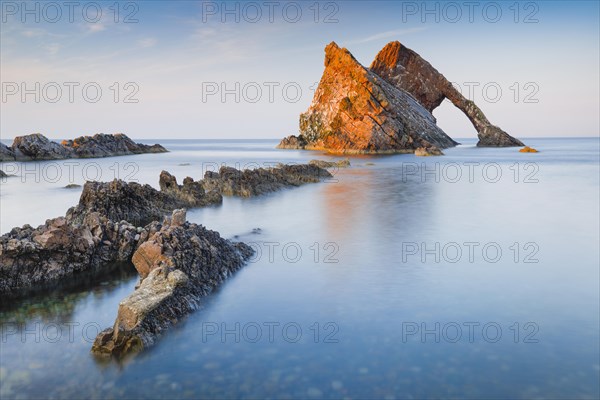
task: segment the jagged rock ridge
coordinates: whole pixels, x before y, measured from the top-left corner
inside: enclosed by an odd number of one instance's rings
[[[141,283],[132,294],[120,302],[117,317],[113,326],[100,333],[93,344],[92,350],[95,354],[121,356],[131,352],[138,351],[153,344],[160,334],[179,319],[196,309],[202,296],[205,296],[242,266],[253,253],[252,249],[244,243],[233,243],[220,237],[218,233],[186,221],[185,210],[175,210],[170,218],[166,219],[162,224],[154,222],[148,228],[152,235],[133,254],[133,262],[141,278]]]
[[[37,133],[15,138],[11,147],[0,145],[0,161],[20,161],[53,160],[76,158],[95,158],[150,153],[162,153],[168,151],[160,144],[148,145],[133,142],[130,138],[123,134],[108,135],[104,134],[97,134],[93,136],[82,136],[72,140],[64,140],[60,144],[52,141],[41,134]]]

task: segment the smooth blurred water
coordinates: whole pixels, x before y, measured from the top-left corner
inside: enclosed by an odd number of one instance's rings
[[[541,151],[537,154],[523,154],[514,149],[480,149],[469,139],[442,157],[420,158],[409,155],[351,158],[352,167],[335,171],[333,180],[250,199],[226,198],[222,206],[188,211],[188,219],[220,232],[224,237],[245,241],[257,249],[257,257],[205,301],[204,307],[163,336],[156,347],[120,364],[97,362],[88,351],[96,331],[113,323],[119,300],[132,291],[137,279],[128,273],[66,295],[56,294],[2,306],[1,374],[1,398],[109,398],[113,397],[186,398],[340,398],[599,398],[599,294],[599,140],[593,139],[529,139],[525,142]],[[63,162],[56,162],[63,174],[57,182],[44,181],[42,172],[6,179],[0,186],[2,233],[25,223],[34,225],[61,214],[77,202],[81,189],[63,189],[67,183],[84,183],[83,170],[89,175],[97,165],[106,181],[118,173],[157,187],[160,170],[168,170],[181,180],[188,175],[196,179],[223,163],[240,168],[332,158],[319,153],[273,149],[277,141],[159,140],[171,153],[77,161],[74,179],[67,179]],[[0,167],[43,171],[50,161]]]

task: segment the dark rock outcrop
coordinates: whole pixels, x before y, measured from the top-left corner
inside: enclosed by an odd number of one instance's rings
[[[249,169],[241,171],[230,167],[221,167],[218,173],[209,171],[205,173],[202,183],[206,191],[216,191],[224,195],[231,196],[250,197],[276,191],[286,187],[299,186],[306,183],[318,183],[321,179],[333,177],[328,171],[315,165],[297,164],[299,165],[285,165],[281,164],[273,168],[260,168],[251,170]]]
[[[11,148],[15,155],[15,159],[18,161],[41,160],[52,160],[63,159],[72,157],[72,152],[68,149],[55,142],[51,141],[44,136],[38,133],[29,135],[16,137]]]
[[[206,195],[202,189],[198,190],[193,181],[180,187],[160,191],[147,184],[143,185],[133,182],[127,182],[120,180],[114,180],[110,182],[86,182],[83,189],[78,205],[68,210],[66,218],[79,224],[88,213],[97,212],[112,220],[125,220],[139,225],[143,225],[162,218],[173,210],[182,207],[198,207],[213,204],[218,204],[222,203],[222,198],[217,192]],[[163,171],[160,183],[161,188],[169,185],[165,181],[177,183],[175,178]]]
[[[97,213],[91,213],[84,218],[81,224],[77,225],[72,224],[64,217],[52,219],[35,229],[28,225],[18,228],[14,228],[8,233],[0,237],[0,295],[4,299],[22,296],[26,294],[68,284],[70,280],[74,280],[81,274],[89,276],[99,273],[110,263],[129,260],[140,237],[136,227],[124,221],[114,222]]]
[[[512,137],[498,127],[491,124],[477,105],[472,101],[467,99],[440,73],[428,62],[422,58],[419,54],[395,41],[387,44],[377,55],[370,67],[372,71],[389,82],[396,87],[411,94],[418,102],[431,112],[441,104],[444,99],[448,99],[468,117],[477,131],[479,139],[478,146],[497,147],[523,146],[522,142]]]
[[[333,41],[325,48],[325,70],[308,111],[300,115],[300,136],[286,138],[279,147],[288,148],[296,142],[304,149],[325,150],[335,153],[380,153],[413,152],[415,148],[435,145],[441,148],[453,146],[457,144],[436,125],[435,118],[409,94],[397,88],[364,67],[345,49],[339,48]]]
[[[222,204],[222,196],[220,192],[216,190],[210,190],[206,191],[204,187],[203,181],[195,181],[190,177],[186,177],[183,181],[183,185],[178,185],[176,177],[165,171],[162,171],[160,175],[159,184],[161,191],[162,192],[180,201],[182,205],[188,208],[193,207],[201,207],[213,204]]]
[[[361,66],[346,49],[340,49],[333,41],[325,49],[325,69],[309,109],[300,116],[300,135],[284,138],[277,147],[283,149],[324,150],[335,153],[380,153],[413,152],[418,148],[429,148],[433,146],[443,149],[457,144],[440,129],[431,113],[446,98],[466,114],[477,130],[479,139],[478,146],[523,146],[521,142],[489,122],[481,110],[471,101],[467,99],[440,73],[416,53],[397,42],[391,42],[380,51],[369,69]]]
[[[221,203],[222,199],[221,193],[238,196],[250,196],[311,182],[317,182],[322,178],[331,177],[330,173],[316,166],[304,165],[285,165],[274,168],[240,171],[225,167],[218,173],[207,173],[210,177],[197,182],[190,178],[184,179],[183,185],[178,185],[176,178],[163,170],[159,183],[161,190],[157,190],[150,186],[116,180],[109,182],[88,182],[84,185],[78,205],[69,209],[65,216],[49,220],[43,225],[35,229],[28,225],[14,229],[0,237],[0,296],[4,298],[20,297],[25,294],[59,286],[76,279],[76,275],[87,276],[102,272],[115,262],[131,260],[134,250],[160,229],[155,223],[178,208],[199,207]],[[185,214],[174,213],[171,225],[182,226],[185,222]],[[150,246],[144,246],[138,256],[152,254]],[[167,252],[167,256],[180,257]]]
[[[112,135],[102,134],[97,134],[92,136],[82,136],[72,140],[66,140],[61,143],[64,147],[72,150],[74,157],[81,158],[93,158],[117,156],[147,153],[162,153],[168,151],[158,143],[151,146],[133,142],[130,138],[123,134],[116,134]]]
[[[123,134],[108,135],[104,134],[97,134],[93,136],[84,136],[71,140],[66,140],[59,144],[50,140],[41,134],[34,134],[16,137],[11,147],[0,145],[0,161],[21,161],[44,160],[54,160],[76,158],[106,157],[148,153],[157,153],[168,152],[165,148],[157,144],[150,146],[133,142],[130,138]]]
[[[151,346],[163,331],[197,308],[201,297],[206,295],[241,267],[254,252],[250,247],[242,243],[234,243],[224,239],[217,233],[196,224],[186,222],[185,210],[175,210],[171,218],[162,223],[154,222],[147,228],[151,235],[134,253],[132,260],[141,277],[141,284],[132,294],[120,302],[117,317],[113,327],[100,332],[93,345],[92,350],[96,355],[121,356]]]
[[[4,172],[5,171],[0,170],[0,178],[5,178],[9,176],[9,175]]]
[[[15,159],[15,155],[13,150],[9,147],[1,143],[0,144],[0,162],[7,161],[14,161]]]

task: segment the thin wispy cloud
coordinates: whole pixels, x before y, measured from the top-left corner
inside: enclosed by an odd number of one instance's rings
[[[60,50],[62,46],[58,43],[53,43],[46,45],[45,48],[49,55],[56,55]]]
[[[140,47],[144,48],[148,48],[152,47],[156,45],[157,41],[155,38],[144,38],[146,39],[139,40],[138,43]]]
[[[379,33],[359,39],[349,41],[346,43],[353,44],[361,44],[383,39],[394,38],[405,35],[421,32],[427,29],[427,27],[417,27],[413,28],[397,30],[392,30]]]
[[[92,24],[88,24],[88,32],[93,33],[104,31],[107,28],[102,24],[98,23],[94,23]]]

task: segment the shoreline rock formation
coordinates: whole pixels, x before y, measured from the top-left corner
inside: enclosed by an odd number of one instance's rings
[[[317,166],[304,164],[292,165],[281,165],[271,168],[262,168],[241,171],[233,168],[224,166],[217,172],[206,171],[204,179],[195,182],[190,176],[185,178],[182,185],[178,185],[176,177],[165,171],[161,172],[159,180],[160,191],[151,186],[119,180],[108,182],[85,182],[78,205],[67,210],[67,220],[79,223],[90,213],[97,212],[115,221],[123,220],[142,225],[161,219],[167,214],[178,208],[194,208],[222,204],[222,195],[231,196],[248,197],[276,191],[288,187],[295,187],[307,183],[315,183],[332,176],[328,171]]]
[[[280,164],[277,167],[267,168],[248,169],[241,171],[234,168],[224,166],[220,168],[219,173],[215,172],[207,171],[202,182],[203,187],[207,191],[216,191],[224,195],[229,196],[250,197],[276,191],[286,187],[294,187],[309,183],[315,183],[320,181],[325,178],[331,178],[332,176],[327,170],[318,166],[309,164],[294,164],[290,165]]]
[[[183,317],[195,310],[199,305],[201,297],[208,294],[236,271],[241,268],[253,253],[251,247],[243,243],[233,243],[220,237],[218,233],[207,229],[199,225],[186,222],[186,210],[174,210],[171,218],[166,218],[163,223],[153,222],[148,228],[151,236],[134,252],[132,260],[140,276],[140,283],[133,293],[119,303],[118,315],[113,326],[101,332],[97,337],[92,347],[92,352],[97,355],[120,357],[129,353],[139,351],[152,345],[160,334]]]
[[[94,275],[99,273],[111,263],[129,260],[140,237],[141,228],[137,228],[125,221],[114,222],[96,212],[86,215],[81,224],[74,224],[64,217],[47,220],[45,224],[34,229],[29,225],[14,228],[8,233],[0,237],[0,296],[6,299],[21,297],[31,293],[52,289],[57,286],[69,286],[70,280],[77,281],[77,275]]]
[[[162,220],[163,216],[178,208],[188,208],[199,207],[222,203],[222,196],[218,193],[206,194],[201,187],[197,189],[197,183],[190,178],[186,178],[182,186],[177,185],[176,178],[164,170],[160,175],[159,183],[161,190],[157,190],[150,185],[124,181],[116,179],[110,182],[85,182],[78,205],[67,210],[67,219],[76,223],[81,223],[88,214],[97,212],[112,220],[119,221],[123,220],[140,225],[144,225],[156,220]],[[176,185],[171,187],[167,185]]]
[[[244,197],[253,196],[320,180],[332,176],[329,172],[315,165],[281,165],[273,168],[240,171],[223,166],[219,173],[207,172],[203,180],[197,181],[187,177],[180,186],[175,177],[165,171],[161,173],[159,183],[161,190],[145,185],[117,180],[110,182],[86,182],[78,205],[69,209],[65,216],[52,219],[35,229],[28,225],[14,229],[0,237],[0,296],[6,301],[32,293],[72,286],[82,279],[106,273],[118,262],[133,262],[142,282],[133,294],[121,302],[114,327],[101,333],[94,344],[93,351],[97,354],[120,356],[150,346],[163,331],[197,307],[201,297],[207,294],[243,265],[253,252],[249,246],[223,239],[218,233],[186,221],[186,207],[199,207],[221,203],[223,194]]]
[[[479,139],[478,146],[523,146],[521,142],[490,123],[480,109],[471,101],[463,97],[446,78],[416,53],[397,42],[391,42],[382,49],[368,69],[364,67],[344,48],[340,48],[333,41],[325,49],[325,69],[309,109],[300,115],[299,136],[292,135],[282,140],[277,147],[283,149],[324,150],[333,153],[366,154],[411,153],[418,148],[448,148],[457,144],[436,125],[436,120],[431,113],[446,98],[466,114],[477,130]]]
[[[123,134],[108,135],[104,134],[97,134],[93,136],[84,136],[71,140],[67,140],[57,143],[50,140],[41,134],[37,133],[15,138],[11,147],[0,145],[0,161],[24,161],[47,160],[57,160],[75,158],[97,158],[147,153],[162,153],[167,151],[164,147],[158,144],[152,146],[133,142],[130,138]]]

